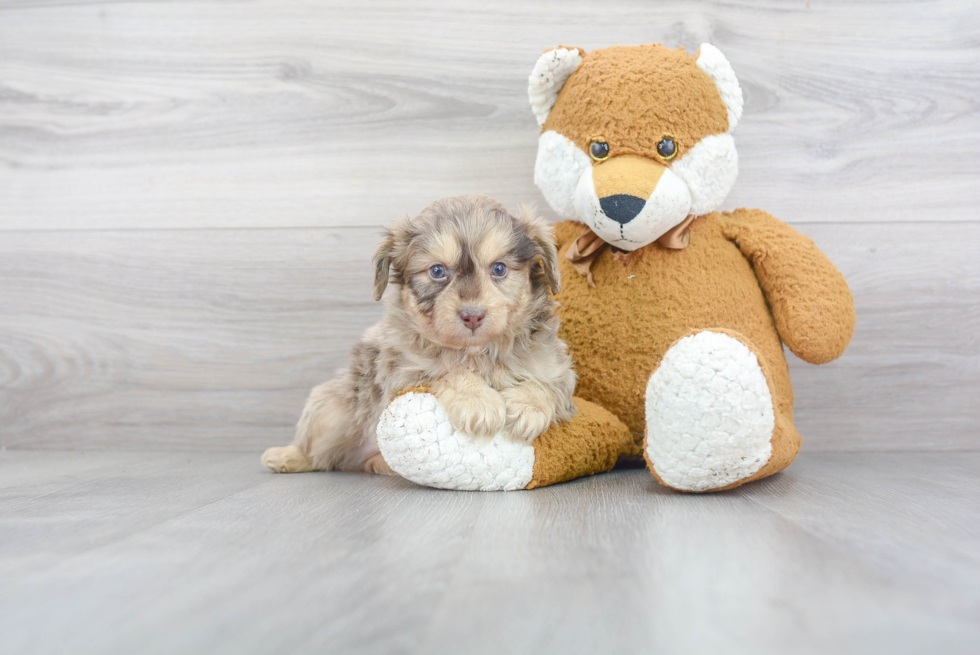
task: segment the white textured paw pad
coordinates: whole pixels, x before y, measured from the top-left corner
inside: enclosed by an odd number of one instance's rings
[[[534,450],[532,445],[501,433],[492,438],[474,438],[454,428],[448,416],[431,393],[408,392],[395,398],[383,412],[377,428],[377,442],[382,455],[392,470],[403,477],[421,485],[445,489],[491,491],[525,489],[533,476]]]
[[[660,366],[648,382],[646,394],[647,454],[657,474],[667,486],[688,491],[705,491],[730,485],[755,473],[767,463],[771,455],[771,439],[775,422],[772,400],[767,381],[756,356],[740,341],[725,334],[706,331],[682,339],[667,352]]]

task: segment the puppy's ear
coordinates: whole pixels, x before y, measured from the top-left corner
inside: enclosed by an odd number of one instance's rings
[[[384,229],[384,237],[377,247],[372,260],[375,270],[373,294],[375,300],[380,301],[388,284],[393,260],[397,259],[399,253],[404,251],[406,243],[410,237],[408,218],[396,221]]]
[[[553,295],[561,292],[561,279],[558,261],[558,254],[553,229],[550,223],[535,214],[533,208],[526,206],[522,206],[517,217],[517,221],[522,227],[527,235],[535,244],[542,263],[544,274]]]

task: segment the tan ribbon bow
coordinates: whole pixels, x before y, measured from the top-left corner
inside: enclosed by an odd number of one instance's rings
[[[578,273],[587,277],[589,286],[596,288],[591,269],[594,262],[608,244],[593,232],[590,228],[586,227],[582,233],[568,249],[565,256]],[[689,214],[682,222],[657,239],[657,243],[667,249],[682,249],[688,246],[690,242],[690,226],[697,217]],[[617,255],[624,255],[619,258],[624,264],[628,263],[630,253],[621,253],[617,251]]]
[[[579,274],[586,276],[591,287],[596,288],[590,267],[607,244],[590,229],[586,227],[584,232],[574,241],[567,251],[565,256]]]

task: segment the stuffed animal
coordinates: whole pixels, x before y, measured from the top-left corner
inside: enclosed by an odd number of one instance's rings
[[[532,70],[529,88],[531,107],[541,127],[534,180],[555,212],[574,220],[556,226],[564,287],[559,295],[562,337],[567,341],[578,372],[579,417],[553,428],[530,444],[511,444],[503,434],[481,444],[451,428],[433,397],[421,390],[399,397],[389,407],[377,431],[382,454],[394,471],[419,483],[451,488],[496,489],[529,488],[608,470],[620,460],[643,457],[650,472],[669,488],[698,492],[723,490],[779,472],[794,460],[801,441],[793,422],[793,395],[783,344],[803,360],[817,365],[840,357],[851,339],[855,322],[853,299],[844,278],[812,241],[763,211],[748,208],[718,213],[737,176],[737,157],[731,133],[742,115],[743,95],[731,66],[718,49],[705,43],[695,56],[658,45],[608,48],[591,52],[564,46],[544,52]]]

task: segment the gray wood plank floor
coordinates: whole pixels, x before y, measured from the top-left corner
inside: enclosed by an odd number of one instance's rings
[[[977,653],[980,641],[980,453],[805,454],[785,473],[732,492],[700,496],[675,494],[660,487],[643,471],[622,471],[536,491],[492,494],[446,492],[420,488],[400,479],[350,474],[275,475],[260,469],[256,453],[6,451],[0,452],[0,647],[3,653],[638,653]]]

